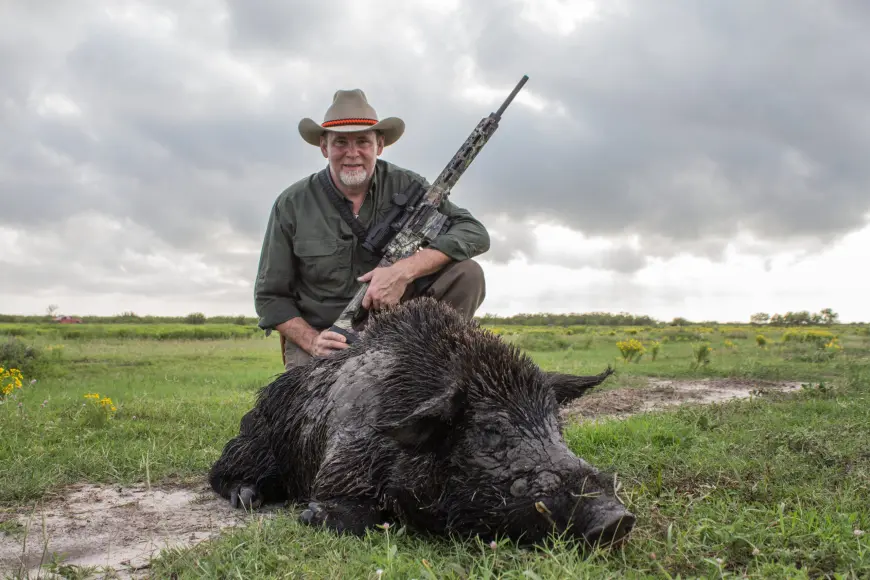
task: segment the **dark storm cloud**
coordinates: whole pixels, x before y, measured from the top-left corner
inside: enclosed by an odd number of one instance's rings
[[[506,214],[509,219],[487,258],[504,262],[519,253],[546,262],[523,219],[556,222],[594,236],[639,235],[642,250],[620,244],[602,254],[563,262],[629,272],[644,266],[647,256],[667,256],[686,251],[717,258],[738,228],[749,228],[757,238],[778,243],[807,236],[826,241],[862,225],[870,204],[866,193],[870,184],[870,77],[859,73],[870,59],[868,8],[858,2],[794,2],[788,8],[748,1],[607,4],[598,18],[565,35],[526,22],[519,3],[491,0],[431,11],[401,1],[373,8],[350,2],[292,3],[203,0],[191,4],[119,2],[108,11],[95,2],[30,2],[4,8],[0,24],[0,201],[0,223],[38,233],[83,210],[135,223],[169,248],[215,260],[235,260],[227,271],[249,281],[256,260],[223,254],[215,246],[235,237],[258,246],[270,204],[285,186],[323,166],[319,152],[300,140],[295,126],[303,115],[320,120],[336,88],[364,88],[381,116],[400,115],[408,125],[405,137],[384,156],[433,179],[481,117],[493,110],[524,73],[532,77],[524,90],[546,102],[543,112],[517,101],[452,196],[482,219]],[[487,104],[462,95],[472,82],[498,89],[497,97]],[[97,263],[100,246],[86,247]],[[111,265],[122,259],[107,251]]]
[[[830,236],[861,226],[869,207],[866,190],[870,180],[870,169],[864,161],[870,151],[870,78],[856,73],[858,63],[870,59],[867,12],[850,4],[797,2],[786,12],[773,5],[750,2],[661,4],[634,2],[627,14],[607,17],[565,39],[541,34],[515,18],[493,18],[475,48],[478,67],[493,81],[506,82],[508,67],[530,73],[530,86],[567,107],[574,130],[564,132],[552,125],[535,131],[535,118],[512,119],[530,139],[525,148],[505,151],[510,170],[487,176],[488,198],[506,204],[510,213],[539,212],[591,233],[609,233],[619,229],[691,241],[711,235],[729,235],[742,225],[765,237]],[[468,18],[487,18],[492,8],[468,3]],[[538,179],[540,166],[549,169],[543,188]]]

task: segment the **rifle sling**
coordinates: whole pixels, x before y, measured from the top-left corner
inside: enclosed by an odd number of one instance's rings
[[[326,191],[330,201],[339,213],[342,218],[351,228],[358,240],[360,244],[366,240],[367,234],[367,230],[360,221],[353,216],[346,199],[337,189],[332,181],[327,167],[318,173],[318,178]]]

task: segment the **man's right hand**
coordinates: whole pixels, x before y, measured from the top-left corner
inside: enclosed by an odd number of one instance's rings
[[[296,317],[275,326],[276,330],[281,333],[285,340],[290,341],[312,356],[325,356],[334,352],[348,347],[345,337],[337,333],[326,330],[319,332],[300,317]]]
[[[314,336],[307,350],[313,356],[327,356],[338,350],[345,349],[349,347],[344,336],[338,333],[326,329]]]

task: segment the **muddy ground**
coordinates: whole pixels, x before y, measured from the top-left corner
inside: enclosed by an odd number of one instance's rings
[[[94,568],[94,578],[147,578],[149,560],[165,548],[189,546],[215,535],[223,528],[242,524],[254,517],[269,517],[274,510],[251,515],[232,509],[204,484],[193,488],[177,486],[136,486],[128,487],[81,484],[66,488],[38,503],[12,510],[0,511],[0,575],[27,578],[47,577],[44,565],[51,562],[53,554],[66,565]],[[563,408],[563,417],[584,420],[606,417],[622,417],[688,403],[711,403],[747,397],[762,391],[792,391],[800,389],[800,383],[780,383],[754,380],[714,379],[695,381],[650,379],[642,388],[625,388],[598,392],[578,399]]]
[[[56,496],[20,509],[17,513],[0,512],[0,521],[5,521],[6,534],[0,531],[0,575],[12,574],[27,578],[47,577],[45,566],[51,562],[54,553],[63,564],[93,569],[95,578],[116,578],[147,577],[148,561],[162,549],[192,545],[216,534],[223,528],[241,524],[253,516],[229,507],[228,503],[216,497],[206,485],[195,487],[138,485],[127,487],[78,484],[59,491]]]
[[[789,392],[801,390],[801,382],[780,382],[729,378],[727,379],[677,380],[671,379],[647,379],[642,388],[626,388],[595,392],[575,400],[562,408],[561,412],[563,417],[581,420],[599,418],[621,418],[640,413],[663,409],[674,406],[694,403],[699,404],[707,404],[736,399],[743,399],[765,392]]]

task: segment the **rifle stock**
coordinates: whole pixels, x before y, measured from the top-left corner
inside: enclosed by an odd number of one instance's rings
[[[497,129],[501,116],[527,81],[529,76],[524,75],[497,111],[482,119],[440,174],[425,192],[417,203],[408,202],[400,220],[401,226],[383,247],[383,255],[377,267],[385,267],[413,254],[426,242],[434,240],[446,225],[447,217],[440,213],[437,209],[449,195],[452,189]],[[362,309],[362,302],[369,287],[369,283],[362,283],[354,296],[329,330],[344,335],[349,345],[358,339],[353,324]],[[391,224],[378,224],[375,228],[379,236],[384,236],[383,229]],[[371,236],[365,241],[368,245]]]

